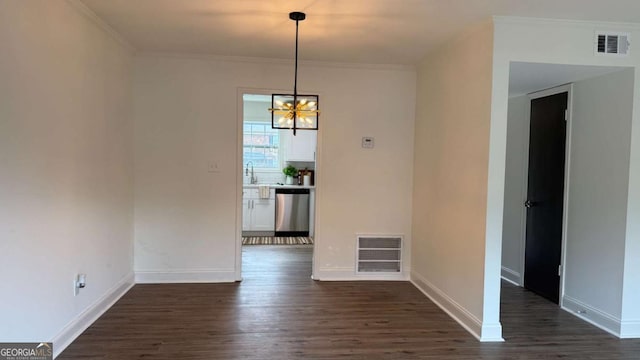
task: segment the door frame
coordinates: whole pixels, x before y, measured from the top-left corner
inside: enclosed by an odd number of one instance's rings
[[[243,123],[244,119],[243,106],[243,94],[255,94],[266,95],[287,93],[291,90],[238,87],[236,96],[237,102],[236,137],[236,165],[235,169],[236,185],[236,207],[235,211],[236,215],[235,230],[235,263],[234,268],[236,281],[242,281],[242,246],[243,208],[242,204],[243,198],[243,172],[244,168],[243,159]],[[317,258],[319,238],[319,228],[318,191],[321,182],[320,171],[318,171],[321,167],[321,131],[319,128],[317,131],[315,174],[314,229],[314,237],[312,254],[312,279],[316,279],[317,267],[318,262]],[[313,92],[309,91],[306,93],[314,93],[321,96],[320,92]]]
[[[562,223],[561,250],[561,261],[562,271],[560,276],[559,305],[563,309],[566,271],[567,229],[569,195],[571,149],[573,105],[573,84],[567,84],[527,94],[528,99],[526,109],[524,132],[523,176],[521,219],[521,242],[520,255],[521,259],[520,266],[520,286],[524,287],[526,250],[526,208],[523,203],[527,199],[528,189],[529,158],[530,138],[531,108],[532,100],[562,93],[567,92],[567,127],[565,143],[565,158],[563,208]]]

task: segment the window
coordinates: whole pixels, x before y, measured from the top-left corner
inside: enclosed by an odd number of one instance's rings
[[[271,122],[244,121],[243,139],[243,163],[246,164],[251,160],[254,168],[279,170],[281,168],[279,155],[280,143],[279,130],[271,128]]]

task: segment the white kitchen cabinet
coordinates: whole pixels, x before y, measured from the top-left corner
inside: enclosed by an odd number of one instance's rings
[[[275,228],[275,193],[273,189],[270,190],[270,195],[268,199],[259,199],[258,189],[244,189],[243,194],[243,231],[248,231],[273,232]]]
[[[298,130],[295,137],[291,131],[286,131],[285,137],[286,147],[286,161],[303,161],[307,162],[311,161],[315,161],[317,140],[317,131],[309,130]]]
[[[275,227],[275,199],[253,199],[253,204],[251,224],[250,223],[251,231],[274,231]]]
[[[251,205],[251,200],[244,198],[243,199],[243,209],[242,213],[243,223],[242,227],[243,231],[249,231],[249,230],[251,226],[251,216],[252,212]]]

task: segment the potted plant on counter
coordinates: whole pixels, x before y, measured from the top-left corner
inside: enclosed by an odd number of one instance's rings
[[[285,184],[290,185],[294,184],[293,183],[293,178],[296,174],[297,176],[297,170],[294,166],[290,165],[289,165],[283,169],[283,173],[284,173],[286,177],[285,180]]]

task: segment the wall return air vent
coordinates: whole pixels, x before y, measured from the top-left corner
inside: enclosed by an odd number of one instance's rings
[[[357,273],[393,273],[397,274],[402,272],[402,236],[378,236],[380,235],[369,236],[359,235],[357,238]]]
[[[605,32],[597,32],[596,35],[596,40],[595,49],[597,54],[601,54],[603,55],[607,54],[616,55],[628,55],[630,47],[630,35],[627,33]]]

